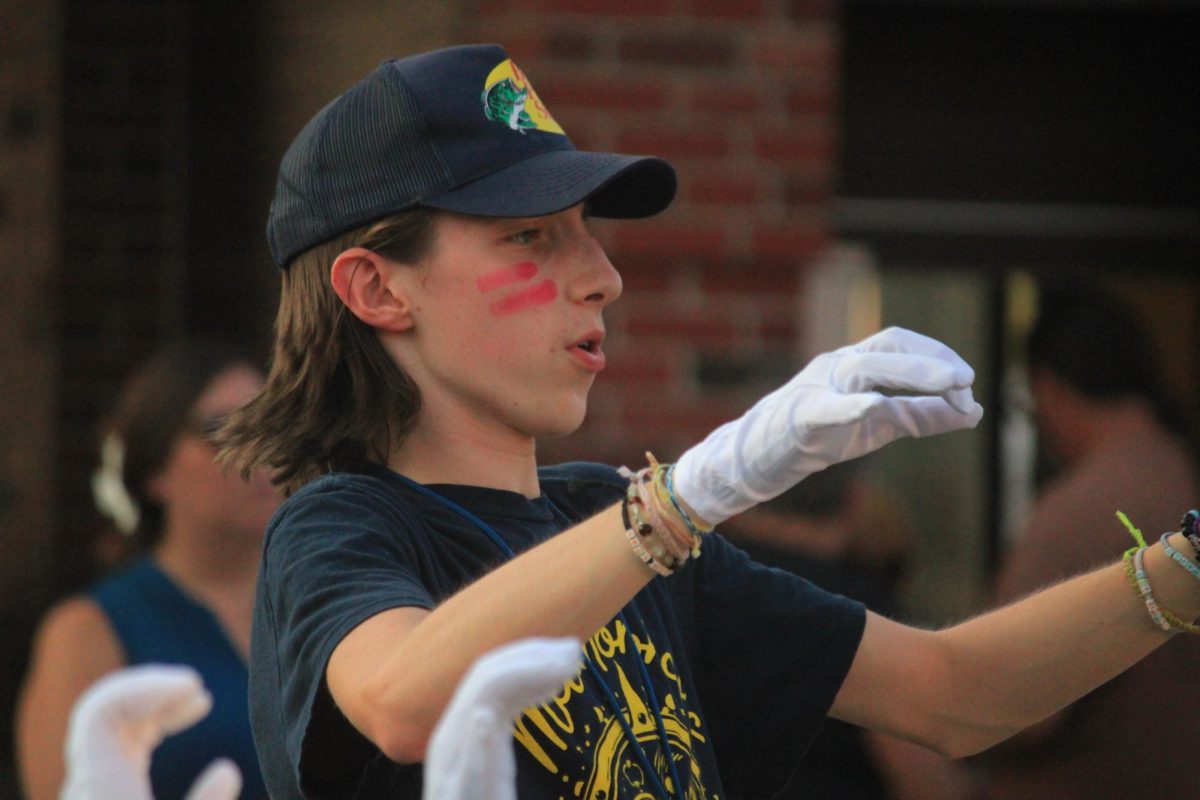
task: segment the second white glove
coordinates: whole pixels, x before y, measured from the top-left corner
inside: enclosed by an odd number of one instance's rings
[[[146,665],[122,669],[99,680],[82,695],[72,709],[65,748],[67,772],[60,800],[153,800],[149,776],[151,753],[164,737],[189,727],[209,713],[212,701],[199,676],[192,668],[174,665]],[[233,800],[241,790],[241,774],[232,760],[218,759],[201,774],[188,794],[187,800]]]
[[[581,642],[572,638],[553,639],[529,638],[492,650],[479,658],[464,677],[431,735],[425,763],[423,797],[427,800],[516,800],[516,768],[512,730],[515,718],[525,707],[551,699],[578,673],[582,664]]]
[[[706,521],[714,525],[778,495],[811,474],[836,463],[859,457],[901,437],[921,437],[976,426],[984,411],[970,393],[975,371],[946,344],[914,332],[893,326],[856,344],[818,356],[782,387],[763,398],[743,416],[720,427],[681,456],[673,469],[674,492]],[[902,395],[884,395],[880,390],[910,393]]]

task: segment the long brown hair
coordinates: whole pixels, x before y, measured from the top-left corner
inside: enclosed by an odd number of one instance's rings
[[[350,312],[332,289],[329,274],[333,261],[348,248],[363,247],[400,263],[415,264],[433,243],[437,211],[418,207],[402,211],[324,242],[299,255],[283,272],[281,299],[275,325],[275,340],[268,377],[260,394],[231,417],[215,437],[222,462],[247,475],[260,467],[272,473],[274,482],[288,495],[316,476],[332,471],[360,471],[369,464],[385,462],[391,449],[404,440],[415,424],[422,403],[418,387],[388,354],[373,329]]]

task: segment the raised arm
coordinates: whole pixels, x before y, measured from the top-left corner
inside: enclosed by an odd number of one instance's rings
[[[391,758],[401,762],[421,761],[432,728],[469,664],[489,649],[529,636],[590,638],[656,575],[631,548],[619,506],[614,506],[511,561],[462,590],[432,611],[404,607],[377,614],[349,633],[335,648],[325,671],[330,693],[352,724]],[[927,435],[975,426],[983,412],[969,393],[974,372],[944,344],[908,331],[890,329],[852,346],[818,357],[787,384],[764,398],[742,417],[720,428],[681,458],[672,477],[678,501],[700,521],[715,524],[789,488],[808,474],[837,462],[862,455],[900,437]],[[901,390],[905,396],[887,397],[877,389]]]
[[[1124,563],[1115,563],[1053,586],[1007,606],[941,631],[917,630],[871,614],[855,660],[830,713],[837,718],[907,738],[954,757],[976,753],[1045,718],[1115,676],[1167,641],[1173,633],[1158,627],[1129,578]],[[1168,556],[1161,544],[1154,544],[1144,552],[1144,568],[1157,603],[1182,621],[1200,619],[1200,581]],[[1171,547],[1194,563],[1194,552],[1181,533],[1170,536]]]

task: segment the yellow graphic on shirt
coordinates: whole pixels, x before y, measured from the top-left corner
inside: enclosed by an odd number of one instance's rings
[[[614,693],[637,742],[649,758],[659,781],[673,797],[681,796],[687,800],[720,800],[706,792],[693,745],[705,742],[701,718],[685,707],[687,697],[670,652],[658,652],[653,642],[643,642],[618,619],[599,631],[584,648]],[[654,780],[647,774],[613,709],[605,702],[570,702],[585,691],[582,672],[550,702],[527,709],[515,724],[515,739],[548,771],[562,778],[561,800],[656,800]],[[670,747],[669,755],[661,746],[654,713],[640,684],[640,671],[634,666],[633,681],[615,656],[629,653],[642,660],[650,674],[667,678],[673,688],[669,692],[657,691],[661,698],[660,714]],[[674,759],[676,772],[684,786],[681,794],[675,787],[667,757]],[[594,689],[588,698],[597,697]]]
[[[528,130],[534,130],[565,135],[564,131],[549,113],[526,76],[511,59],[506,59],[491,70],[486,79],[482,97],[484,112],[487,118],[523,134]]]

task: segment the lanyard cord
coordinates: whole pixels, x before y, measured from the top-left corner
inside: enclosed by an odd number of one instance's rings
[[[597,682],[639,761],[660,798],[670,800],[670,796],[632,729],[631,723],[625,716],[616,697],[590,656],[585,652],[583,658],[588,669]],[[499,533],[495,529],[472,512],[454,501],[407,477],[393,472],[405,485],[462,517],[472,524],[488,537],[506,557],[513,558],[516,554]],[[682,787],[656,695],[646,667],[635,646],[635,659],[652,708],[657,730],[675,787],[677,800],[682,800]],[[632,630],[622,610],[617,615],[632,637]],[[639,614],[639,621],[645,631],[646,625]],[[551,507],[558,511],[557,507],[550,501]]]

